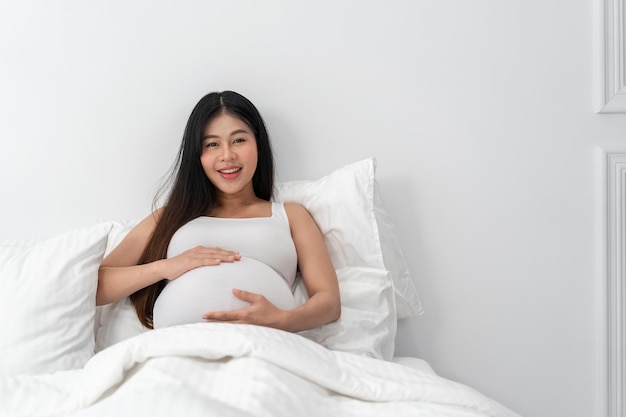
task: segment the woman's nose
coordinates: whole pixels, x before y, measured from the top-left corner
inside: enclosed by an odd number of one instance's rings
[[[221,159],[224,161],[231,160],[235,159],[236,155],[233,149],[229,146],[223,146],[222,149]]]

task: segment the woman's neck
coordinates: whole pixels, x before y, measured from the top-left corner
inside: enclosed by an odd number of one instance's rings
[[[218,196],[216,203],[207,215],[211,217],[237,218],[256,217],[263,217],[271,215],[271,209],[268,201],[262,200],[254,195],[245,197],[237,196]]]

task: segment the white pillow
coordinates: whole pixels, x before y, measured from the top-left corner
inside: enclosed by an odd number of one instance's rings
[[[373,357],[379,359],[391,360],[394,354],[397,320],[392,282],[387,270],[362,267],[344,267],[336,270],[340,288],[342,312],[339,320],[317,328],[302,332],[299,334],[330,349]],[[303,281],[298,279],[294,293],[298,305],[302,304],[308,297]]]
[[[397,245],[397,239],[382,244],[380,228],[385,228],[385,238],[395,237],[390,217],[385,211],[380,199],[376,199],[375,160],[371,158],[338,169],[326,176],[314,181],[296,181],[277,184],[274,196],[276,201],[295,202],[303,205],[311,213],[322,233],[333,264],[337,272],[342,300],[342,316],[339,321],[301,333],[331,349],[363,354],[388,360],[393,357],[398,316],[397,312],[396,299],[400,300],[404,315],[415,315],[420,308],[419,301],[399,246],[384,252],[382,246],[388,244]],[[411,305],[401,290],[414,292],[408,294],[417,305]],[[382,213],[384,221],[378,222],[376,217]],[[402,286],[394,285],[395,277]]]
[[[106,305],[101,307],[101,312],[100,325],[96,331],[96,336],[95,352],[97,353],[117,343],[150,330],[143,326],[139,320],[130,298],[127,297],[114,303]]]
[[[413,317],[422,313],[420,299],[409,271],[390,215],[384,205],[376,177],[376,160],[372,157],[340,168],[319,180],[286,182],[277,185],[275,195],[276,201],[290,201],[300,203],[309,210],[324,234],[331,257],[336,268],[347,266],[361,266],[388,270],[393,281],[398,319]]]
[[[385,266],[390,272],[394,285],[394,290],[398,319],[403,319],[417,316],[423,313],[421,302],[412,277],[410,273],[404,257],[402,249],[394,228],[392,217],[385,208],[380,191],[378,182],[374,180],[374,207],[382,252]],[[375,170],[375,161],[371,161],[374,163],[373,167]]]
[[[108,233],[111,228],[111,223],[101,223],[96,225],[71,231],[50,239],[24,242],[0,242],[0,333],[0,375],[49,373],[65,370],[80,368],[94,355],[94,333],[95,296],[97,285],[97,272],[106,247]]]

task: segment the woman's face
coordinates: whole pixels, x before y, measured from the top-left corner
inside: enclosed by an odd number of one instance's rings
[[[243,121],[226,113],[221,113],[207,123],[204,133],[202,145],[201,163],[208,178],[218,191],[230,195],[245,193],[253,193],[252,179],[257,167],[258,155],[256,139],[250,127]]]

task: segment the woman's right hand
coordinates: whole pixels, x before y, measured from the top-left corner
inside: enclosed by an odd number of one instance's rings
[[[198,246],[171,258],[161,260],[161,270],[163,278],[170,280],[174,280],[187,272],[198,267],[205,266],[219,265],[223,262],[234,262],[240,260],[241,256],[237,251],[225,250],[217,247],[213,248]]]

